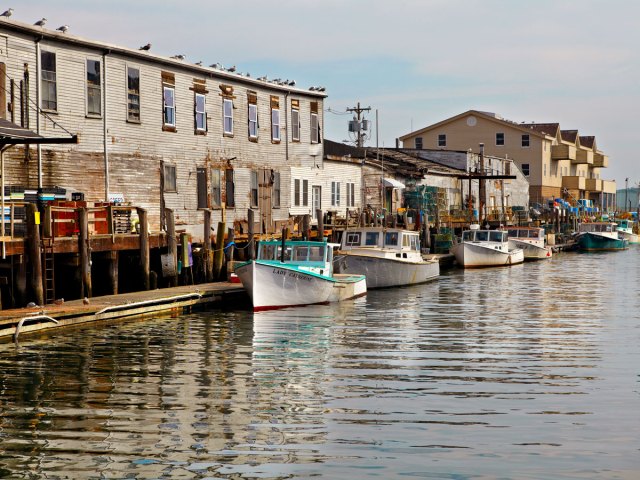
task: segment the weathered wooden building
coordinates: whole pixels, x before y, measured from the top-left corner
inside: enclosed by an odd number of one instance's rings
[[[271,81],[221,69],[194,64],[179,58],[169,58],[142,50],[111,45],[3,18],[0,25],[0,116],[46,136],[78,134],[77,146],[14,147],[5,155],[6,186],[34,189],[57,186],[88,201],[109,201],[114,199],[148,209],[151,232],[163,227],[162,208],[173,208],[177,228],[202,238],[203,209],[213,209],[213,226],[226,214],[227,223],[246,227],[248,209],[255,210],[256,230],[273,231],[303,210],[295,189],[303,180],[302,172],[312,172],[323,159],[322,130],[324,93],[296,88],[295,82]]]

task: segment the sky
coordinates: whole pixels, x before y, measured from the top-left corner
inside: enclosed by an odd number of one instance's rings
[[[46,16],[48,29],[69,24],[69,33],[134,49],[150,42],[154,53],[164,55],[185,54],[187,61],[232,66],[252,76],[296,80],[296,87],[322,86],[326,88],[324,137],[338,142],[349,140],[347,107],[371,107],[368,117],[374,127],[368,145],[393,147],[397,137],[472,109],[494,112],[513,122],[559,122],[562,129],[577,129],[581,135],[595,136],[598,148],[608,155],[610,163],[600,178],[618,181],[618,188],[640,185],[640,167],[635,158],[640,120],[640,3],[632,0],[315,0],[239,0],[226,2],[210,0],[9,0],[0,10],[14,7],[13,19],[31,23]]]

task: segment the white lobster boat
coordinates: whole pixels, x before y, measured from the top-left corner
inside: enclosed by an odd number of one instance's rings
[[[507,266],[522,263],[524,260],[524,253],[522,249],[518,248],[513,249],[509,247],[509,242],[507,238],[507,232],[498,230],[487,230],[473,229],[473,225],[471,230],[465,231],[463,233],[461,241],[452,247],[452,252],[456,258],[456,262],[463,268],[474,268],[498,266]]]
[[[285,241],[283,250],[283,241],[261,241],[258,245],[257,259],[238,265],[235,271],[252,301],[254,311],[258,311],[288,307],[335,302],[358,297],[366,293],[366,281],[363,275],[333,274],[333,247],[338,245],[325,242],[299,241]]]
[[[617,221],[617,229],[619,237],[623,239],[626,239],[629,244],[636,244],[640,243],[639,236],[638,234],[634,233],[634,227],[635,221],[628,219],[621,219]]]
[[[545,244],[545,232],[543,228],[535,227],[509,227],[503,230],[508,233],[509,248],[514,249],[519,248],[523,250],[525,260],[534,260],[547,259],[552,257],[552,251],[550,247]]]
[[[344,232],[340,248],[334,258],[335,270],[340,273],[359,274],[366,275],[367,289],[403,286],[424,283],[439,277],[439,262],[435,260],[426,260],[422,257],[418,232],[395,228],[375,227],[362,227]]]

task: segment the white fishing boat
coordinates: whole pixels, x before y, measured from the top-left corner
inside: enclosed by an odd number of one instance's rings
[[[364,227],[355,229],[349,229],[343,233],[341,245],[334,258],[335,271],[342,273],[366,275],[367,289],[403,286],[424,283],[439,277],[439,262],[435,260],[424,260],[421,254],[419,233],[403,229],[378,227]]]
[[[520,248],[510,248],[507,236],[507,232],[498,230],[481,230],[472,226],[471,230],[464,231],[460,242],[455,244],[452,248],[452,252],[456,258],[456,262],[463,268],[474,268],[498,266],[507,266],[522,263],[524,260],[524,251]]]
[[[283,249],[283,241],[259,241],[257,259],[239,265],[234,269],[252,301],[254,311],[315,304],[321,304],[346,300],[366,294],[366,281],[363,275],[333,274],[333,247],[338,245],[325,242],[299,241],[286,241]]]
[[[620,238],[626,239],[629,244],[636,244],[640,243],[639,234],[634,233],[634,229],[635,221],[628,219],[621,219],[616,221],[618,222],[617,228],[618,234]]]
[[[502,229],[508,233],[509,249],[523,249],[524,260],[532,260],[547,259],[552,257],[552,251],[550,247],[545,244],[545,232],[543,228],[535,227],[510,227]]]

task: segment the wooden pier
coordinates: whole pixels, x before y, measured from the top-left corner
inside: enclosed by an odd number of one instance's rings
[[[129,318],[140,318],[145,316],[176,315],[187,313],[195,309],[232,307],[236,309],[250,308],[250,301],[241,284],[224,282],[175,287],[123,294],[103,296],[80,300],[75,300],[43,306],[5,310],[0,311],[0,341],[18,340],[21,336],[28,333],[49,331],[65,327],[92,324]]]

